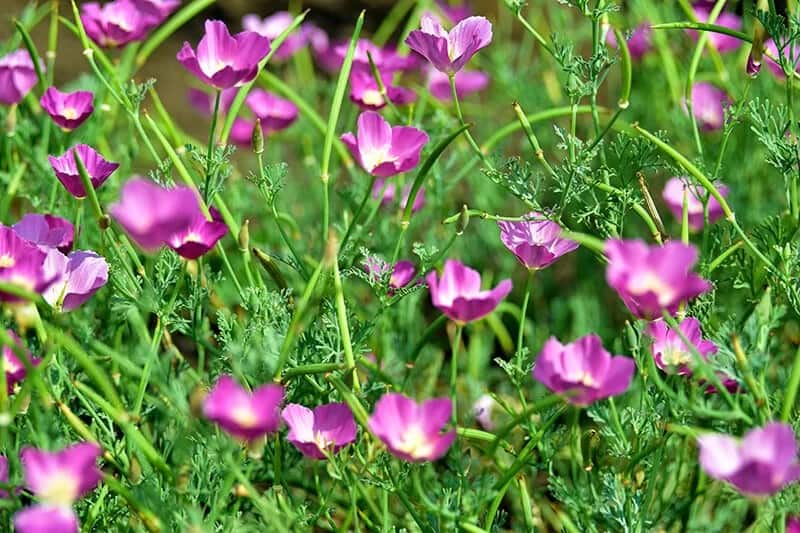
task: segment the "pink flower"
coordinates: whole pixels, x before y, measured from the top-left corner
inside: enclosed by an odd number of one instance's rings
[[[673,330],[661,319],[650,323],[648,327],[648,332],[652,339],[651,352],[657,365],[660,369],[670,373],[674,372],[680,375],[691,375],[694,358],[690,349],[682,340],[679,334]],[[711,341],[703,339],[699,321],[692,317],[686,317],[679,323],[680,331],[704,359],[717,353],[717,346]]]
[[[7,105],[12,105],[20,102],[36,84],[38,80],[34,64],[29,53],[23,49],[19,49],[0,57],[0,103]]]
[[[696,232],[704,227],[704,211],[703,198],[708,197],[708,211],[709,223],[713,223],[723,217],[724,213],[718,200],[712,196],[707,194],[703,188],[694,184],[689,184],[689,177],[672,177],[666,184],[662,193],[662,197],[670,210],[678,221],[682,221],[683,211],[683,202],[684,190],[688,191],[687,197],[688,219],[689,227]],[[726,198],[729,192],[728,187],[718,182],[716,186],[722,196]]]
[[[49,87],[43,95],[40,101],[41,106],[50,116],[57,125],[66,130],[70,131],[79,127],[92,113],[94,109],[93,102],[93,93],[89,91],[79,91],[71,93],[63,93],[54,87]]]
[[[426,278],[434,306],[451,319],[458,323],[463,324],[481,319],[493,311],[497,306],[510,292],[512,288],[511,280],[506,279],[500,282],[494,289],[486,291],[481,290],[481,277],[479,273],[456,260],[448,259],[445,263],[441,277],[437,278],[435,271],[428,274]]]
[[[69,193],[78,198],[84,198],[86,194],[74,157],[76,151],[87,172],[94,189],[98,189],[119,166],[119,164],[105,160],[99,153],[89,146],[84,144],[79,144],[69,149],[62,155],[57,157],[50,155],[48,159],[57,179],[62,183]]]
[[[660,246],[650,246],[639,240],[625,240],[614,239],[606,241],[605,253],[609,261],[606,271],[606,281],[618,294],[630,311],[639,318],[659,318],[665,310],[673,315],[680,304],[708,291],[711,287],[710,283],[690,271],[697,261],[697,250],[694,246],[672,241]]]
[[[192,225],[201,213],[196,193],[192,189],[185,187],[165,188],[142,178],[134,178],[125,183],[121,190],[119,202],[111,205],[109,211],[111,215],[125,230],[140,247],[147,251],[154,251],[163,246],[168,244],[173,235]]]
[[[262,127],[266,133],[283,130],[289,127],[298,117],[299,111],[296,105],[291,101],[259,88],[254,88],[248,95],[245,101],[248,107],[261,122]]]
[[[469,17],[460,21],[450,32],[445,31],[439,21],[432,14],[426,13],[421,17],[421,29],[412,31],[405,41],[411,49],[424,57],[438,70],[449,75],[461,70],[476,52],[489,45],[492,39],[492,25],[485,17]]]
[[[790,65],[794,62],[796,64],[798,58],[800,58],[800,45],[796,44],[793,47],[787,44],[783,47],[782,51],[778,49],[773,39],[768,39],[764,44],[765,50],[774,58],[779,59],[783,56],[786,62]],[[785,80],[785,75],[783,69],[780,64],[764,54],[764,61],[769,69],[778,80]],[[800,63],[795,66],[795,72],[800,72]]]
[[[13,518],[14,528],[15,532],[20,533],[79,533],[79,527],[78,519],[73,509],[69,506],[43,504],[28,507],[16,513]]]
[[[762,428],[756,428],[747,433],[741,441],[728,435],[718,434],[706,434],[699,437],[698,442],[700,449],[699,462],[708,475],[716,479],[728,482],[741,493],[752,496],[770,496],[800,478],[800,464],[797,459],[797,445],[792,427],[787,424],[772,421]]]
[[[735,50],[742,44],[742,41],[732,36],[714,32],[707,32],[709,36],[708,39],[719,52],[723,53]],[[742,27],[742,19],[734,13],[722,11],[716,19],[715,24],[732,30],[741,31]],[[703,23],[708,22],[711,9],[702,5],[695,5],[693,9],[698,22]],[[693,40],[697,41],[699,37],[697,30],[686,30]]]
[[[297,404],[289,404],[283,409],[281,416],[289,427],[287,438],[303,455],[317,459],[325,459],[329,455],[335,455],[345,446],[355,441],[357,429],[352,413],[345,403],[331,403],[316,407],[312,410]]]
[[[147,18],[131,0],[115,0],[102,6],[96,2],[85,3],[81,5],[81,20],[88,36],[99,46],[109,48],[122,47],[131,42],[142,40],[152,26]]]
[[[45,250],[52,248],[56,248],[63,253],[67,253],[72,249],[75,233],[74,227],[70,221],[54,215],[46,214],[28,213],[11,227],[17,234],[25,240]]]
[[[381,47],[366,39],[359,39],[356,45],[353,58],[353,66],[357,68],[370,69],[369,55],[371,55],[374,63],[380,71],[388,74],[398,71],[407,71],[415,69],[418,63],[417,59],[412,55],[408,56],[400,56],[394,47],[387,46]],[[334,70],[341,68],[349,48],[349,42],[342,42],[330,47],[329,56],[325,61]]]
[[[66,256],[58,250],[54,249],[48,253],[44,266],[47,275],[57,280],[43,293],[44,299],[53,307],[64,312],[72,311],[87,301],[93,294],[107,283],[108,277],[108,264],[103,257],[91,251],[75,251]]]
[[[598,400],[622,394],[629,388],[635,369],[634,359],[623,356],[612,356],[603,348],[601,339],[596,334],[589,334],[567,345],[561,344],[554,336],[547,340],[538,357],[533,372],[533,377],[555,393],[567,394],[565,400],[578,406],[586,406]]]
[[[723,128],[725,119],[725,109],[731,103],[726,93],[712,84],[707,82],[698,82],[693,85],[691,97],[692,105],[692,112],[696,119],[701,130],[707,132],[718,130]]]
[[[210,251],[223,236],[227,234],[228,229],[217,210],[211,209],[212,220],[208,220],[199,209],[192,223],[174,234],[167,240],[167,245],[182,257],[189,259],[196,259]]]
[[[268,17],[261,19],[258,15],[252,14],[245,15],[242,20],[242,25],[245,30],[258,33],[272,41],[276,39],[291,26],[294,18],[288,11],[279,11]],[[308,43],[308,32],[302,27],[297,29],[287,37],[273,55],[273,58],[279,61],[284,61],[292,56]]]
[[[6,375],[7,391],[10,395],[13,392],[15,385],[22,382],[27,374],[27,369],[24,363],[10,346],[4,346],[2,350],[3,364],[4,371]],[[21,339],[12,330],[7,330],[7,333],[11,338],[18,349],[23,351],[32,366],[37,366],[41,361],[41,359],[34,357],[28,349],[24,345]],[[7,461],[5,467],[5,473],[6,477],[3,481],[7,481]],[[0,476],[0,482],[4,479]]]
[[[342,134],[341,139],[364,170],[372,175],[380,177],[387,177],[408,171],[416,167],[419,162],[421,150],[428,140],[427,134],[422,131],[412,127],[398,126],[393,127],[378,114],[371,111],[365,111],[359,116],[357,126],[357,136],[350,133]]]
[[[436,5],[449,20],[453,23],[457,23],[471,15],[472,11],[467,2],[461,3],[450,3],[446,0],[436,0]]]
[[[473,413],[480,426],[487,431],[492,431],[497,427],[491,415],[496,405],[495,401],[489,394],[483,394],[475,403],[473,406]]]
[[[0,224],[0,281],[31,291],[39,293],[43,292],[54,280],[46,276],[44,265],[46,254],[35,245],[23,239],[12,229]],[[7,292],[0,291],[0,301],[13,302],[20,302],[19,297]]]
[[[498,221],[501,239],[506,248],[510,250],[524,266],[530,270],[539,270],[549,266],[562,256],[573,251],[579,247],[578,243],[561,237],[563,230],[558,223],[545,219],[540,213],[532,212],[525,215],[526,221]]]
[[[786,523],[786,533],[800,533],[800,516],[788,516]]]
[[[455,74],[456,93],[459,100],[470,94],[481,91],[488,86],[490,79],[489,74],[479,71],[471,71],[461,70]],[[432,96],[442,101],[448,101],[452,100],[452,92],[448,75],[435,69],[429,68],[427,78],[428,88]]]
[[[217,424],[228,433],[237,438],[247,441],[253,440],[278,430],[280,423],[280,406],[284,397],[284,390],[282,386],[275,384],[264,385],[250,392],[241,387],[232,377],[226,375],[219,378],[215,386],[204,400],[203,409],[204,416]]]
[[[385,99],[372,72],[367,68],[361,67],[352,69],[350,80],[350,99],[362,109],[377,111],[386,105]],[[416,100],[416,93],[410,89],[394,86],[391,77],[380,73],[381,80],[385,87],[388,100],[397,105],[405,105]]]
[[[91,442],[81,442],[67,447],[55,452],[49,452],[29,447],[23,448],[20,454],[27,488],[43,503],[58,506],[70,506],[96,487],[101,478],[101,473],[95,464],[103,451],[98,444]]]
[[[181,0],[133,0],[133,4],[149,19],[148,24],[152,27],[157,26],[166,20],[181,4]]]
[[[256,77],[259,69],[259,62],[270,52],[270,40],[254,32],[242,32],[232,37],[223,21],[209,21],[205,23],[205,34],[199,43],[196,52],[187,41],[177,55],[178,61],[191,73],[203,82],[218,89],[224,89],[242,85],[251,81]]]
[[[391,454],[405,461],[412,462],[434,461],[442,457],[448,450],[457,435],[455,429],[442,434],[444,427],[450,419],[452,411],[452,404],[450,398],[436,398],[418,404],[412,399],[397,393],[386,393],[378,401],[368,423],[370,431],[385,444]]]
[[[425,206],[425,188],[421,186],[418,190],[414,200],[414,203],[412,207],[412,213],[416,213]],[[412,184],[406,184],[403,188],[403,196],[400,205],[401,209],[405,210],[408,202],[411,190]]]
[[[635,28],[631,34],[627,42],[628,48],[632,58],[635,60],[639,60],[648,52],[652,49],[652,31],[649,23],[643,23]],[[607,31],[606,41],[609,46],[616,49],[618,45],[615,33],[612,31]]]
[[[404,287],[410,284],[413,280],[415,276],[415,265],[411,261],[401,260],[396,263],[393,268],[389,283],[390,292]]]

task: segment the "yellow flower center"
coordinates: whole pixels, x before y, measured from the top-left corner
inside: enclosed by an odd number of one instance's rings
[[[7,254],[3,254],[5,255],[0,255],[0,268],[9,268],[14,266],[15,264],[15,259],[11,256]]]
[[[642,275],[633,279],[629,287],[630,292],[637,296],[641,296],[649,292],[654,293],[657,297],[660,304],[665,305],[671,303],[674,297],[674,290],[658,276],[651,272],[647,272]]]
[[[41,499],[46,502],[58,505],[69,506],[73,504],[78,497],[78,481],[74,475],[62,471],[56,473],[50,477],[47,484],[39,495]]]
[[[367,105],[376,107],[384,105],[384,99],[379,90],[371,89],[364,92],[362,98],[363,102]]]
[[[433,450],[433,445],[419,426],[414,425],[407,428],[400,441],[396,446],[398,450],[414,458],[421,458],[429,456]]]
[[[252,409],[248,406],[240,406],[233,409],[231,415],[232,419],[239,425],[245,428],[251,428],[256,426],[258,420]]]
[[[62,114],[66,119],[73,120],[77,118],[78,116],[77,110],[74,108],[65,108],[62,113]]]

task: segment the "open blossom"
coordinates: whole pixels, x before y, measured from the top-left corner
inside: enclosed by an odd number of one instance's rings
[[[81,5],[81,21],[85,28],[87,36],[100,46],[108,48],[121,47],[129,43],[143,39],[151,27],[146,16],[137,7],[132,0],[115,0],[102,5],[96,2],[85,3]]]
[[[709,42],[721,53],[732,51],[736,49],[742,44],[741,40],[735,37],[715,32],[707,32]],[[720,26],[737,31],[741,31],[742,27],[742,19],[733,12],[721,11],[714,24]],[[695,16],[698,22],[703,23],[708,22],[711,10],[707,7],[702,5],[695,5],[693,8]],[[699,36],[697,30],[686,30],[693,40],[698,40]]]
[[[148,24],[153,27],[157,26],[167,19],[181,4],[181,0],[132,0],[134,5],[149,19]]]
[[[293,22],[294,18],[288,11],[279,11],[263,19],[254,14],[245,15],[242,19],[242,26],[245,30],[257,33],[273,41],[289,28]],[[292,56],[309,42],[309,24],[304,24],[289,34],[272,56],[276,61],[284,61]]]
[[[54,215],[46,214],[28,213],[11,227],[14,231],[25,240],[45,250],[55,248],[64,253],[68,253],[72,248],[75,235],[75,228],[71,222],[63,218]]]
[[[427,133],[412,127],[404,126],[397,126],[393,127],[377,113],[370,111],[364,111],[358,118],[356,135],[349,133],[342,135],[341,139],[364,170],[372,175],[380,177],[387,177],[408,171],[416,167],[419,162],[421,150],[428,140]]]
[[[589,334],[571,343],[564,345],[554,337],[547,340],[538,357],[533,372],[533,377],[554,392],[566,394],[566,400],[577,405],[586,406],[598,400],[622,394],[629,388],[635,369],[634,359],[622,356],[612,356],[603,348],[601,339],[596,334]]]
[[[270,40],[257,33],[248,31],[231,36],[224,22],[207,20],[205,24],[205,34],[200,41],[195,51],[187,41],[177,55],[178,61],[191,73],[205,83],[218,89],[226,89],[231,87],[240,86],[253,80],[258,73],[259,63],[270,51]]]
[[[317,459],[324,459],[329,455],[336,454],[345,446],[355,441],[357,429],[352,413],[345,403],[331,403],[318,406],[312,410],[297,404],[289,404],[283,409],[281,416],[289,428],[287,439],[305,456]]]
[[[19,103],[29,92],[36,84],[38,80],[34,64],[28,51],[23,49],[18,49],[0,57],[0,103],[7,105],[11,105]]]
[[[668,326],[663,319],[651,322],[648,327],[648,333],[652,339],[651,352],[658,367],[667,372],[674,372],[680,375],[690,375],[694,358],[690,348],[683,341],[678,333]],[[717,352],[717,347],[712,341],[703,339],[699,321],[693,317],[686,317],[679,324],[680,331],[703,358],[706,359]]]
[[[562,256],[578,248],[578,243],[561,237],[562,229],[558,223],[545,219],[540,213],[532,212],[525,216],[530,220],[516,221],[498,221],[501,239],[506,248],[510,250],[527,269],[534,270],[542,269],[549,266]]]
[[[627,240],[614,239],[606,241],[605,253],[609,261],[606,271],[606,279],[609,286],[615,290],[628,308],[635,316],[642,318],[656,318],[661,316],[665,310],[671,314],[676,312],[680,304],[708,291],[711,287],[710,283],[691,271],[697,261],[698,253],[694,246],[672,241],[660,246],[656,245],[650,246],[639,240]]]
[[[405,260],[400,260],[393,267],[389,282],[389,286],[390,290],[396,290],[404,287],[410,284],[413,280],[415,276],[415,266],[413,262]]]
[[[436,69],[449,75],[461,70],[476,52],[489,45],[492,39],[492,25],[485,17],[469,17],[458,22],[450,32],[445,31],[440,22],[433,15],[426,13],[421,18],[421,28],[410,33],[405,42],[414,51],[426,58]]]
[[[66,130],[74,130],[84,123],[87,118],[91,115],[94,109],[93,102],[94,94],[89,91],[78,91],[71,93],[63,93],[54,87],[49,87],[42,96],[40,103],[43,108],[57,125]]]
[[[89,146],[84,144],[79,144],[67,150],[63,155],[57,157],[50,155],[48,159],[57,178],[62,183],[69,193],[78,198],[84,198],[86,194],[74,157],[76,152],[80,158],[94,188],[98,189],[119,166],[119,164],[105,160],[99,153]]]
[[[30,351],[24,346],[22,341],[12,330],[7,330],[7,333],[18,349],[16,350],[10,346],[3,346],[2,351],[3,367],[6,377],[7,390],[10,395],[13,391],[15,386],[23,381],[27,374],[27,369],[23,360],[17,355],[17,351],[22,351],[26,356],[31,365],[36,366],[41,362],[41,359],[34,357]],[[0,482],[2,478],[0,475]]]
[[[82,442],[64,448],[58,451],[50,452],[28,447],[22,449],[20,456],[24,472],[26,486],[42,503],[60,506],[70,506],[96,487],[101,478],[101,473],[95,464],[103,451],[98,444],[91,442]]]
[[[717,199],[710,195],[701,187],[695,184],[690,184],[688,177],[672,177],[665,185],[662,196],[668,207],[678,221],[682,220],[684,191],[687,191],[688,224],[692,230],[698,231],[703,228],[705,220],[703,200],[708,195],[708,221],[712,223],[722,218],[724,214],[721,205]],[[716,188],[723,197],[727,197],[730,188],[720,183],[716,183]]]
[[[731,436],[722,434],[707,434],[699,437],[699,462],[708,475],[716,479],[728,482],[741,493],[752,496],[770,496],[800,478],[800,466],[797,455],[797,444],[792,427],[786,423],[772,422],[761,428],[754,429],[747,433],[741,441]]]
[[[87,301],[97,291],[108,282],[108,264],[103,257],[92,251],[74,251],[67,256],[55,249],[49,252],[45,261],[44,266],[47,275],[57,280],[43,293],[44,299],[53,307],[64,312],[72,311]]]
[[[197,218],[200,209],[196,192],[186,187],[165,188],[143,178],[134,178],[125,183],[120,192],[120,201],[111,205],[109,211],[112,216],[141,248],[148,251],[153,251],[168,244],[173,235],[192,225]]]
[[[23,239],[13,229],[0,224],[0,281],[34,292],[42,293],[54,280],[47,277],[44,269],[45,253],[35,245]],[[0,291],[0,301],[17,302],[21,300],[19,297],[7,292]]]
[[[73,509],[69,506],[43,504],[41,505],[34,505],[23,509],[16,513],[13,518],[14,529],[16,533],[79,533],[79,524],[78,519]]]
[[[418,65],[418,59],[412,55],[402,57],[393,46],[379,46],[367,39],[362,38],[357,41],[353,59],[353,67],[366,69],[370,69],[369,55],[378,69],[386,74],[401,71],[407,71],[415,69]],[[339,69],[343,64],[349,48],[349,40],[331,46],[330,55],[328,59],[330,66],[335,66],[334,70]]]
[[[167,245],[182,257],[189,259],[196,259],[210,251],[216,244],[228,231],[227,225],[223,222],[218,211],[212,208],[211,212],[212,220],[207,218],[199,209],[192,223],[174,234],[167,240]]]
[[[254,88],[250,92],[245,100],[247,106],[260,121],[265,133],[283,130],[289,127],[298,117],[299,111],[296,105],[291,101],[259,88]]]
[[[652,49],[652,31],[649,23],[643,23],[634,29],[627,41],[628,48],[632,59],[637,60],[641,59],[648,52]],[[609,46],[616,49],[618,45],[615,33],[609,30],[606,35],[606,41]]]
[[[375,111],[384,107],[387,103],[372,72],[368,68],[362,67],[352,68],[350,80],[350,99],[362,109]],[[406,105],[416,100],[416,93],[412,90],[393,85],[391,77],[379,71],[381,81],[385,87],[388,100],[395,105]]]
[[[445,264],[440,278],[434,270],[426,278],[429,288],[433,305],[455,322],[463,324],[481,319],[493,311],[497,306],[510,292],[512,288],[512,281],[507,279],[502,281],[492,290],[481,290],[481,277],[479,273],[456,260],[448,259]]]
[[[419,404],[412,399],[397,393],[386,393],[378,401],[368,423],[370,431],[385,444],[391,454],[405,461],[416,462],[434,461],[442,457],[447,451],[456,437],[456,431],[441,432],[452,416],[452,403],[449,398],[438,398],[425,401]]]
[[[692,112],[696,119],[701,130],[707,132],[718,130],[723,128],[725,120],[725,110],[730,104],[730,100],[726,92],[707,82],[698,82],[693,85],[691,93]]]
[[[782,55],[789,66],[800,57],[800,44],[787,45],[782,49]],[[780,80],[785,80],[785,73],[779,62],[775,61],[765,54],[763,60],[769,69],[776,78]],[[764,44],[765,51],[775,58],[780,60],[781,53],[778,49],[773,39],[767,39]],[[795,71],[800,72],[800,64],[795,66]]]
[[[264,385],[249,392],[237,383],[232,377],[226,375],[221,377],[203,402],[203,413],[206,418],[214,422],[231,435],[240,439],[250,441],[278,430],[280,423],[280,406],[284,397],[284,390],[282,386],[275,384]]]
[[[461,70],[455,74],[455,79],[456,93],[459,100],[470,94],[481,91],[488,86],[490,79],[489,74],[479,71],[473,71]],[[440,101],[448,101],[452,100],[452,91],[448,75],[435,69],[429,68],[427,78],[428,88],[431,94]]]

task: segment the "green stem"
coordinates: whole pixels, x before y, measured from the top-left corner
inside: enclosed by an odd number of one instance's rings
[[[205,183],[203,193],[203,201],[207,204],[209,200],[209,195],[212,178],[212,165],[215,140],[215,133],[218,119],[221,97],[221,90],[217,89],[215,94],[214,105],[211,121],[208,144],[207,150]]]
[[[798,390],[800,387],[800,347],[798,347],[795,356],[789,381],[784,398],[781,414],[781,420],[785,422],[789,421],[796,401]]]
[[[457,117],[461,126],[466,127],[467,125],[464,119],[461,108],[457,92],[455,80],[455,74],[449,74],[449,80],[452,98]],[[475,153],[488,165],[488,160],[486,156],[475,141],[468,129],[465,129],[464,132],[468,142]]]
[[[452,406],[452,421],[455,426],[458,422],[457,409],[457,401],[458,397],[457,390],[458,366],[458,356],[462,338],[463,324],[457,323],[455,333],[451,347],[451,362],[450,387]]]
[[[337,319],[343,347],[345,364],[348,371],[352,373],[353,389],[356,391],[360,390],[360,384],[354,356],[347,316],[346,305],[343,292],[343,288],[338,264],[338,260],[335,255],[332,259],[334,278],[335,300]]]

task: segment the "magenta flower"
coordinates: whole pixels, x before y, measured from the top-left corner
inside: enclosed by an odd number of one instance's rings
[[[149,26],[154,27],[160,24],[168,18],[181,4],[181,0],[133,0],[133,4],[149,19]]]
[[[425,206],[425,187],[420,187],[417,192],[417,195],[415,196],[414,203],[412,207],[412,213],[416,213]],[[402,210],[405,210],[408,202],[411,190],[412,184],[406,184],[403,188],[403,195],[400,206]]]
[[[302,454],[308,457],[318,459],[324,459],[329,455],[334,455],[347,445],[355,441],[357,429],[352,413],[345,403],[331,403],[316,407],[312,410],[297,404],[289,404],[283,409],[281,416],[289,427],[287,438]]]
[[[75,233],[74,225],[69,221],[56,215],[29,213],[11,227],[17,234],[25,240],[45,250],[52,248],[56,248],[63,253],[67,253],[72,249]]]
[[[488,86],[490,79],[489,74],[479,71],[469,71],[463,70],[455,73],[455,79],[456,93],[459,100],[470,94],[481,91]],[[448,76],[438,70],[431,68],[428,72],[427,80],[428,88],[432,96],[442,101],[448,101],[452,100],[452,93]]]
[[[629,388],[635,369],[634,359],[623,356],[612,356],[603,348],[601,339],[595,334],[589,334],[565,346],[553,336],[546,341],[537,359],[533,372],[533,377],[555,393],[565,394],[568,402],[581,406],[586,406],[598,400],[622,394]]]
[[[31,291],[40,293],[46,289],[54,280],[46,276],[44,265],[46,254],[35,245],[21,238],[13,229],[0,224],[0,281]],[[22,301],[19,297],[7,292],[0,291],[0,301],[17,302]]]
[[[492,312],[497,306],[510,292],[512,288],[512,281],[507,279],[500,282],[494,289],[487,291],[481,290],[481,277],[479,273],[456,260],[449,259],[445,262],[441,277],[437,277],[435,270],[428,274],[426,278],[431,295],[433,305],[455,322],[462,324],[478,320]]]
[[[708,475],[716,479],[728,482],[741,493],[751,496],[770,496],[800,478],[800,464],[797,459],[797,445],[791,425],[778,422],[772,422],[761,428],[754,429],[747,433],[741,441],[728,435],[718,434],[707,434],[699,437],[699,462]]]
[[[707,82],[698,82],[693,85],[691,98],[692,100],[692,111],[702,131],[709,132],[721,129],[724,125],[725,117],[725,110],[731,103],[726,93],[712,84]]]
[[[360,67],[352,69],[350,80],[350,99],[362,109],[375,111],[384,107],[387,103],[384,97],[372,72],[367,68]],[[416,93],[412,90],[392,85],[391,76],[380,73],[381,80],[386,90],[386,94],[390,102],[397,105],[406,105],[416,100]]]
[[[682,221],[684,190],[688,191],[687,197],[688,219],[689,227],[696,232],[704,227],[704,210],[703,199],[708,196],[708,213],[709,223],[713,223],[723,217],[724,213],[718,200],[712,196],[707,194],[703,188],[694,184],[689,184],[689,177],[674,177],[667,181],[663,190],[662,196],[669,209],[678,221]],[[715,185],[722,196],[727,197],[730,188],[718,182]]]
[[[219,378],[214,387],[205,399],[203,405],[203,413],[206,418],[214,422],[234,437],[247,441],[253,440],[278,430],[280,423],[280,406],[284,397],[284,390],[282,386],[275,384],[264,385],[249,392],[238,384],[232,377],[225,375]]]
[[[714,32],[709,32],[708,41],[721,53],[732,51],[738,48],[742,43],[742,41],[732,36]],[[724,11],[720,13],[715,22],[716,25],[725,27],[732,30],[741,31],[742,27],[742,19],[734,13]],[[695,5],[693,9],[696,18],[698,22],[703,23],[708,22],[711,9],[702,5]],[[697,41],[699,37],[697,30],[686,30],[693,40]]]
[[[291,26],[294,18],[288,11],[279,11],[268,17],[261,19],[258,15],[252,14],[245,15],[242,19],[242,25],[245,30],[258,33],[272,41],[276,39]],[[289,34],[272,56],[279,61],[284,61],[292,56],[300,49],[307,44],[308,40],[307,33],[302,27]]]
[[[413,280],[415,276],[415,266],[413,262],[405,260],[400,260],[394,266],[389,281],[389,287],[391,292],[409,285]]]
[[[122,47],[132,42],[143,39],[151,26],[147,18],[131,0],[115,0],[102,6],[96,2],[85,3],[81,5],[81,20],[88,36],[99,46],[109,48]]]
[[[71,93],[63,93],[54,87],[49,87],[42,96],[40,103],[43,108],[57,125],[66,130],[71,131],[81,126],[92,113],[94,109],[93,102],[94,94],[89,91],[79,91]]]
[[[78,519],[73,509],[69,506],[43,504],[41,505],[33,505],[17,512],[13,517],[14,529],[16,533],[79,533],[79,526]]]
[[[467,2],[461,3],[450,3],[446,0],[436,0],[436,5],[451,22],[455,24],[468,17],[473,13]]]
[[[650,323],[648,327],[648,333],[652,339],[651,352],[658,367],[666,372],[681,375],[691,375],[692,372],[690,368],[694,362],[690,347],[685,344],[678,333],[673,330],[662,320],[657,320]],[[692,317],[686,317],[679,324],[681,332],[702,357],[706,359],[717,352],[717,347],[712,341],[703,339],[699,321]]]
[[[101,473],[95,463],[102,453],[102,448],[94,442],[81,442],[54,452],[49,452],[29,447],[23,448],[20,454],[27,488],[43,503],[58,506],[70,506],[96,487],[101,478]]]
[[[381,206],[387,206],[394,202],[396,194],[396,186],[394,182],[385,178],[377,178],[374,182],[371,195],[373,199],[381,199]]]
[[[178,61],[191,73],[203,82],[218,89],[225,89],[242,85],[251,81],[256,77],[259,69],[259,62],[270,52],[270,40],[256,33],[247,31],[231,36],[224,22],[207,20],[205,24],[205,34],[200,41],[196,52],[187,41],[177,55]]]
[[[496,403],[494,399],[489,394],[483,394],[475,403],[473,406],[473,413],[478,424],[487,431],[492,431],[496,428],[496,424],[492,416]]]
[[[189,103],[193,107],[199,112],[206,116],[210,116],[213,112],[214,102],[215,97],[199,89],[189,87],[187,95]],[[220,110],[227,113],[240,89],[237,87],[221,90],[220,103]]]
[[[36,84],[38,80],[34,64],[28,51],[23,49],[19,49],[0,57],[0,103],[7,105],[13,105],[20,102]]]
[[[254,88],[248,95],[245,101],[247,105],[253,113],[261,122],[262,127],[266,133],[283,130],[289,127],[298,117],[299,111],[296,105],[291,101],[278,96],[262,89]]]
[[[23,360],[21,360],[13,348],[9,346],[4,346],[2,350],[3,364],[4,371],[6,375],[7,390],[8,394],[12,393],[16,384],[21,383],[27,375],[27,370]],[[21,339],[12,330],[7,330],[7,333],[11,338],[18,349],[23,350],[32,366],[37,366],[41,361],[41,359],[34,357],[30,351],[25,347]]]
[[[606,241],[605,253],[609,261],[606,271],[606,279],[609,286],[615,290],[631,312],[639,318],[656,318],[661,316],[664,310],[673,315],[680,304],[708,291],[711,287],[710,283],[691,271],[697,260],[697,250],[694,246],[672,241],[660,246],[650,246],[639,240],[625,240],[614,239]]]
[[[788,516],[786,523],[786,533],[800,533],[800,516]]]
[[[99,188],[119,166],[119,164],[105,160],[99,153],[89,146],[84,144],[79,144],[67,150],[62,156],[47,156],[50,164],[58,180],[62,183],[69,193],[78,198],[84,198],[86,194],[74,157],[76,150],[86,170],[92,184],[95,189]]]
[[[426,58],[436,69],[446,74],[451,75],[462,69],[474,54],[481,49],[489,45],[492,39],[492,25],[485,17],[469,17],[458,22],[450,32],[445,31],[439,21],[432,14],[426,13],[421,17],[421,29],[412,31],[405,40],[406,44],[414,51]]]
[[[125,183],[121,190],[119,202],[111,205],[109,210],[112,217],[118,222],[140,247],[147,251],[153,251],[169,243],[172,236],[190,226],[197,220],[200,209],[196,194],[192,189],[185,187],[165,188],[142,178],[134,178]]]
[[[386,393],[378,401],[368,423],[370,431],[385,444],[391,454],[405,461],[412,462],[434,461],[442,457],[447,451],[456,437],[456,431],[441,432],[450,419],[452,411],[452,404],[450,398],[438,398],[425,401],[419,404],[412,399],[397,393]]]
[[[411,170],[419,163],[421,150],[428,140],[427,134],[422,131],[412,127],[398,126],[393,127],[377,113],[370,111],[364,111],[359,117],[357,123],[357,134],[347,133],[341,136],[341,139],[364,170],[372,175],[380,177],[388,177]]]
[[[539,270],[549,266],[562,256],[579,248],[579,243],[561,237],[562,229],[558,223],[545,219],[540,213],[532,212],[525,215],[526,221],[498,221],[501,239],[506,248],[510,250],[524,266],[530,270]]]
[[[44,264],[45,273],[56,280],[43,294],[44,299],[53,307],[64,312],[72,311],[87,301],[93,294],[107,283],[108,277],[108,264],[103,257],[91,251],[74,251],[67,256],[57,250],[53,249],[48,254]]]
[[[769,53],[773,58],[779,59],[783,55],[786,62],[791,65],[794,61],[796,72],[800,72],[800,64],[797,64],[797,59],[800,58],[800,45],[795,44],[793,50],[788,44],[783,47],[782,52],[778,50],[777,46],[773,39],[768,39],[764,44],[765,51]],[[785,74],[779,62],[776,62],[765,54],[764,61],[769,69],[778,80],[785,80]]]
[[[639,60],[652,49],[652,31],[649,23],[643,23],[634,29],[627,41],[628,48],[632,59]],[[618,45],[615,33],[608,30],[606,38],[607,44],[614,49],[618,48]]]
[[[385,74],[393,73],[397,71],[407,71],[415,69],[418,65],[418,59],[412,55],[406,56],[399,55],[396,49],[390,46],[379,46],[367,39],[359,39],[356,45],[353,58],[353,64],[354,68],[370,69],[369,55],[371,55],[376,67]],[[335,70],[341,69],[349,47],[349,42],[345,41],[330,47],[329,56],[325,62]]]
[[[194,220],[191,224],[172,235],[166,244],[182,257],[189,259],[196,259],[210,251],[216,244],[228,231],[228,227],[222,220],[218,210],[211,208],[212,220],[209,220],[199,209]]]

